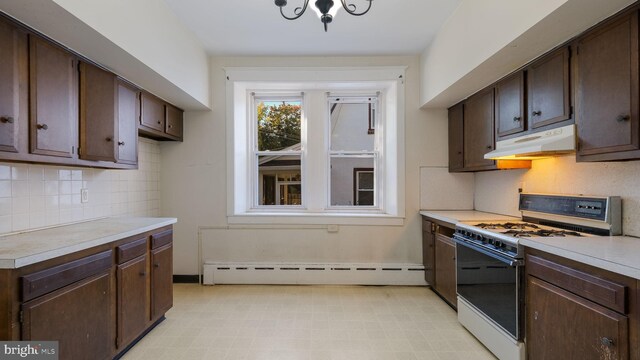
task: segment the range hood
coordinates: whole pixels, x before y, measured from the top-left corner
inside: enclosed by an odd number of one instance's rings
[[[576,147],[575,130],[575,124],[536,133],[528,134],[524,136],[509,139],[496,142],[496,149],[484,155],[484,159],[505,160],[530,160],[568,154],[575,152]]]

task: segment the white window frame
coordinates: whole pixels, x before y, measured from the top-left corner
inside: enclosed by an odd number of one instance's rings
[[[405,216],[404,81],[406,67],[295,68],[233,68],[225,68],[227,79],[227,112],[226,116],[227,148],[227,221],[231,224],[312,224],[376,225],[403,225]],[[309,146],[327,148],[329,134],[325,130],[327,121],[317,121],[317,114],[323,113],[327,116],[327,92],[331,94],[367,96],[380,91],[375,135],[384,134],[381,143],[384,149],[380,158],[381,175],[384,187],[380,209],[365,209],[356,206],[345,209],[331,209],[327,197],[329,176],[327,153],[322,151],[309,151]],[[253,143],[250,116],[253,106],[250,93],[290,94],[304,92],[301,142],[302,162],[303,201],[305,205],[298,209],[280,206],[276,209],[254,208],[258,185],[253,174],[254,169],[252,151]],[[316,114],[313,120],[310,114]]]
[[[384,176],[380,156],[383,150],[384,135],[382,131],[378,131],[374,136],[374,149],[370,151],[331,150],[331,118],[327,119],[327,132],[328,145],[326,150],[328,159],[327,164],[328,185],[327,194],[327,209],[338,210],[348,212],[379,212],[384,210],[384,198],[383,194],[384,184]],[[373,160],[374,176],[374,206],[361,206],[354,204],[350,206],[340,205],[332,205],[331,192],[332,192],[331,181],[331,158],[369,158]],[[330,110],[332,104],[339,103],[372,103],[367,98],[375,98],[375,105],[374,109],[378,110],[379,106],[380,91],[366,96],[358,95],[339,94],[333,93],[327,94],[327,106]],[[334,100],[337,98],[341,100]]]

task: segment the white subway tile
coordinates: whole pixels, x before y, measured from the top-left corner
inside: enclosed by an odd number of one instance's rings
[[[12,197],[28,197],[29,195],[29,182],[20,180],[18,181],[12,181]]]
[[[11,171],[11,176],[12,180],[28,180],[28,167],[25,165],[13,165]]]
[[[29,197],[12,197],[12,214],[24,214],[29,212]]]
[[[0,198],[0,216],[4,216],[11,215],[12,211],[12,198],[8,197],[4,197]]]
[[[12,232],[12,216],[8,215],[6,216],[0,216],[0,234]]]
[[[60,182],[56,180],[45,180],[44,185],[45,195],[49,195],[49,196],[53,195],[57,195],[61,192],[59,190]]]
[[[11,197],[12,195],[12,182],[9,180],[0,180],[0,197]]]
[[[1,165],[0,163],[0,180],[10,180],[11,178],[11,166],[9,165]]]

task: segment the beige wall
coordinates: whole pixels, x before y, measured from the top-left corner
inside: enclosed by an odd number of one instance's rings
[[[475,173],[475,206],[477,210],[513,215],[519,215],[518,208],[518,187],[524,185],[525,192],[621,196],[623,208],[623,230],[626,235],[640,236],[640,161],[597,163],[576,163],[574,155],[533,161],[531,170],[512,170]]]
[[[223,66],[268,67],[387,66],[408,66],[405,85],[406,129],[403,143],[406,153],[406,220],[404,226],[341,226],[339,233],[331,234],[325,230],[311,229],[265,229],[257,231],[243,229],[203,231],[204,254],[207,259],[222,261],[288,261],[421,263],[420,220],[418,215],[419,205],[419,168],[423,165],[441,165],[446,163],[446,111],[423,111],[419,109],[419,64],[417,56],[400,57],[362,57],[340,58],[297,57],[277,58],[211,58],[212,94],[225,94],[226,83]],[[226,211],[227,197],[225,108],[226,100],[224,96],[214,96],[211,101],[213,112],[190,112],[186,114],[184,143],[162,143],[162,216],[177,216],[174,270],[176,274],[194,274],[198,272],[198,226],[227,227]]]
[[[110,216],[158,216],[160,207],[160,149],[156,141],[140,139],[139,146],[139,170],[109,170],[21,164],[0,163],[0,234]],[[86,204],[80,201],[80,188],[87,188],[89,192],[89,200]]]

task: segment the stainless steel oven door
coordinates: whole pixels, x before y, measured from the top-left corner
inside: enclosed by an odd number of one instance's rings
[[[457,292],[459,296],[465,299],[494,323],[510,334],[517,340],[522,340],[523,336],[523,288],[522,284],[523,268],[521,261],[494,253],[458,238],[454,237],[456,242],[457,276]]]

